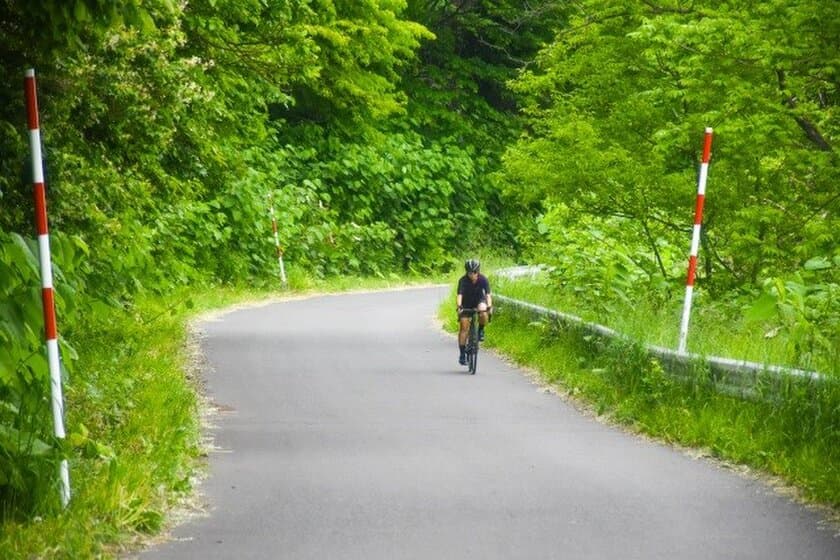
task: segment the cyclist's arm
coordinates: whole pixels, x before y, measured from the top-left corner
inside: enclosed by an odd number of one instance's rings
[[[460,310],[462,307],[462,301],[463,297],[461,293],[458,293],[456,297],[456,307]]]

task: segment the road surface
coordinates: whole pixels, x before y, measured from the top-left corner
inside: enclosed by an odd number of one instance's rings
[[[441,332],[434,318],[440,301],[451,297],[449,289],[441,287],[301,299],[235,311],[203,324],[203,349],[210,366],[204,374],[209,398],[229,413],[217,417],[208,478],[201,488],[209,512],[174,529],[171,540],[142,552],[142,559],[483,559],[712,559],[840,559],[840,540],[819,515],[776,494],[765,485],[664,446],[644,440],[580,414],[568,403],[533,384],[526,375],[487,352],[480,354],[478,374],[470,377],[458,363],[455,337]]]

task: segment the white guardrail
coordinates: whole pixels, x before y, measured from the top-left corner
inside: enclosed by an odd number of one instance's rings
[[[679,352],[655,345],[645,345],[647,352],[658,359],[669,374],[688,380],[699,364],[707,364],[711,379],[719,392],[743,398],[758,398],[774,393],[784,386],[793,383],[816,384],[830,379],[818,372],[719,357]],[[549,317],[567,325],[571,325],[603,338],[632,342],[636,342],[629,337],[605,326],[585,321],[577,316],[494,293],[493,300],[527,311],[539,317]],[[526,276],[535,277],[542,268],[534,266],[521,266],[494,271],[495,275],[511,279]]]

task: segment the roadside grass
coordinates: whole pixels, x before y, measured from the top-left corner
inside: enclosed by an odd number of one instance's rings
[[[579,329],[544,320],[538,320],[526,313],[497,303],[493,322],[488,329],[487,345],[497,349],[520,365],[536,370],[544,381],[573,398],[596,416],[663,441],[697,449],[700,454],[748,466],[760,473],[777,477],[804,500],[829,506],[836,514],[840,501],[840,384],[833,383],[811,390],[790,386],[779,398],[769,395],[753,400],[740,399],[716,393],[703,366],[698,366],[688,379],[677,380],[665,372],[658,361],[649,357],[641,344],[606,342]],[[494,292],[545,305],[551,305],[533,289],[512,293],[497,280],[493,285]],[[447,329],[454,333],[456,325],[450,303],[446,302],[438,310]]]
[[[707,294],[696,292],[692,308],[687,350],[703,356],[716,356],[767,364],[817,371],[840,378],[840,364],[837,351],[832,354],[821,352],[796,354],[797,343],[783,330],[757,322],[748,321],[736,311],[710,300]],[[548,288],[546,276],[542,274],[534,278],[509,279],[492,277],[494,292],[579,316],[584,320],[604,325],[643,343],[676,349],[678,344],[680,319],[682,311],[682,294],[666,302],[654,301],[642,294],[632,301],[610,301],[597,310],[590,308],[571,292],[562,293]]]
[[[167,296],[143,296],[125,310],[95,305],[83,324],[60,325],[60,336],[72,342],[79,355],[65,384],[65,418],[72,493],[71,505],[61,512],[56,483],[31,511],[4,510],[0,529],[0,559],[52,559],[111,558],[133,549],[167,527],[172,509],[189,498],[205,464],[201,430],[200,374],[190,345],[189,324],[205,313],[232,306],[288,297],[304,297],[321,293],[394,288],[445,281],[445,276],[397,275],[380,278],[346,277],[320,280],[289,270],[289,289],[282,291],[274,280],[257,287],[212,286],[183,289]]]
[[[80,354],[71,377],[65,381],[65,422],[67,426],[71,476],[72,499],[67,510],[60,513],[56,489],[42,498],[37,517],[21,520],[5,520],[0,538],[0,558],[91,558],[109,554],[109,545],[138,533],[148,533],[162,528],[164,510],[171,501],[170,492],[184,492],[190,488],[190,473],[199,454],[198,445],[197,403],[193,389],[184,372],[188,365],[184,347],[186,338],[182,326],[186,311],[179,297],[164,300],[141,300],[129,310],[99,308],[102,313],[88,316],[85,324],[68,327],[62,335],[73,341]]]

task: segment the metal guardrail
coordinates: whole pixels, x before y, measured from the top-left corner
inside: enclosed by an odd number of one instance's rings
[[[708,367],[711,380],[719,392],[743,398],[760,398],[777,392],[783,387],[793,384],[813,385],[831,379],[818,372],[711,356],[704,356],[692,353],[680,353],[663,347],[645,344],[646,352],[660,360],[667,372],[674,376],[687,380],[693,376],[698,366],[704,364]],[[575,326],[602,338],[634,342],[631,338],[605,326],[585,321],[579,317],[495,293],[494,300],[525,310],[542,317],[549,317],[566,324]],[[506,269],[502,275],[508,278],[534,274],[533,267],[516,267],[516,269]],[[509,276],[510,270],[514,270],[513,276]]]

